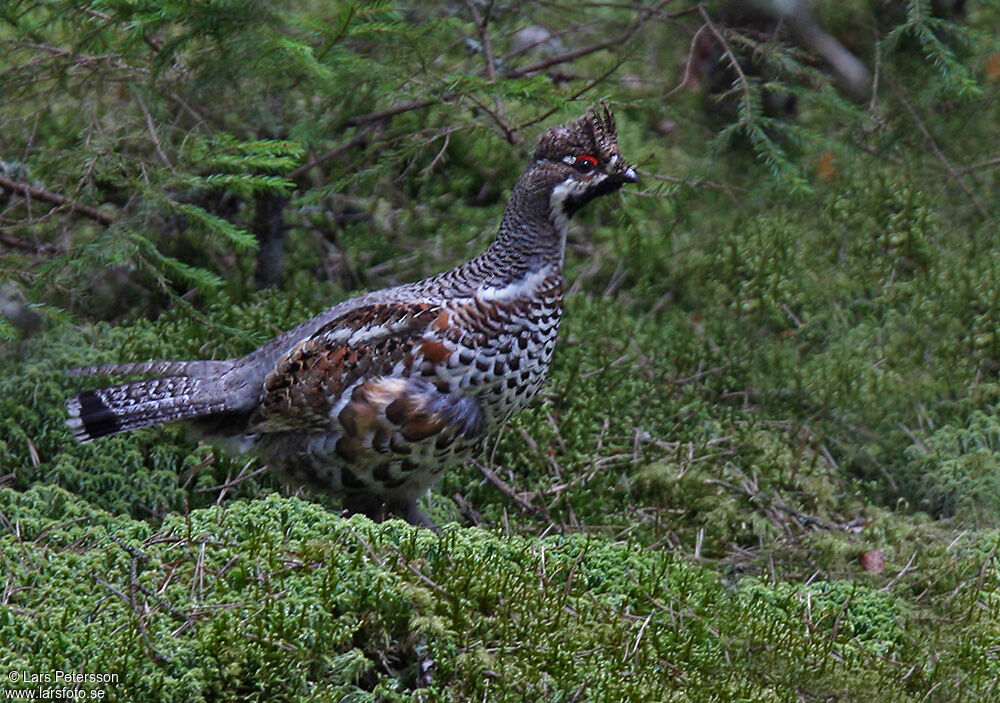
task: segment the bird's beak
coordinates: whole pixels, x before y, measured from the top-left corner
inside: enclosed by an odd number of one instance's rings
[[[624,182],[631,183],[639,183],[639,178],[634,168],[630,166],[629,168],[619,174],[619,178]]]

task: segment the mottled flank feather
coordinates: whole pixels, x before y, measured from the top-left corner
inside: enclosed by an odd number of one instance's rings
[[[637,179],[634,171],[620,155],[612,112],[605,106],[565,126],[553,128],[542,137],[532,160],[515,186],[495,240],[485,252],[464,265],[422,281],[371,293],[335,306],[241,358],[227,361],[167,361],[100,365],[69,370],[71,375],[151,375],[157,377],[83,393],[68,399],[69,426],[79,441],[173,420],[194,418],[197,429],[235,439],[238,446],[261,454],[284,481],[344,497],[345,507],[379,518],[392,511],[419,525],[428,523],[415,503],[448,467],[462,460],[491,432],[524,407],[538,392],[551,361],[562,311],[562,267],[568,219],[585,203]]]

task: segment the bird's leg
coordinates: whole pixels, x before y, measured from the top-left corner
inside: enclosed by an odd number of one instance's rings
[[[409,524],[420,527],[427,527],[438,533],[440,532],[439,528],[435,525],[425,513],[419,508],[415,500],[406,504],[399,506],[400,510],[393,512],[398,512]]]
[[[385,520],[386,516],[386,506],[382,498],[373,494],[365,493],[350,493],[344,496],[342,503],[344,509],[349,515],[358,514],[362,514],[368,517],[374,522],[381,522]]]
[[[415,499],[408,502],[396,501],[387,502],[382,497],[368,493],[347,494],[342,500],[343,508],[350,514],[362,514],[368,517],[374,522],[381,522],[393,515],[401,517],[409,524],[420,527],[427,527],[439,533],[439,529],[433,522],[417,505]]]

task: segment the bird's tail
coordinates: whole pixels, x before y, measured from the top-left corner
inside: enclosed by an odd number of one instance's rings
[[[170,421],[206,416],[227,410],[226,393],[220,377],[232,368],[233,361],[165,361],[103,365],[73,368],[66,371],[70,376],[103,375],[154,375],[158,377],[79,393],[66,400],[69,416],[67,423],[75,438],[82,443],[107,435]]]

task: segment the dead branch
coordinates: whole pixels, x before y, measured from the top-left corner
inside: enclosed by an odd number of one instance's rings
[[[592,44],[543,60],[522,68],[506,70],[502,75],[507,78],[516,78],[564,63],[569,62],[607,48],[623,45],[647,23],[670,0],[661,0],[657,4],[650,8],[641,11],[641,16],[622,33],[610,39]]]
[[[457,92],[447,92],[435,98],[420,100],[410,100],[385,109],[352,117],[345,122],[346,127],[365,125],[374,122],[379,122],[403,113],[431,106],[441,102],[446,102],[458,96]]]
[[[964,175],[973,171],[994,166],[1000,166],[1000,156],[997,156],[982,162],[964,167],[955,169],[956,173]]]
[[[39,200],[59,206],[68,207],[71,211],[88,217],[106,226],[115,224],[116,218],[93,207],[81,203],[70,198],[22,183],[0,175],[0,187],[18,194],[26,198]]]
[[[915,110],[902,94],[897,91],[898,97],[920,131],[927,140],[934,154],[944,169],[968,198],[979,213],[984,217],[989,217],[986,211],[976,198],[971,190],[951,164],[938,145],[933,136]]]
[[[530,502],[519,495],[490,468],[481,462],[476,461],[475,464],[486,479],[502,493],[516,504],[522,511],[533,515],[541,519],[551,522],[551,517],[542,509],[534,505]]]
[[[47,243],[35,243],[10,235],[0,233],[0,244],[41,255],[58,254],[64,253],[65,250],[56,245]]]
[[[347,141],[335,147],[288,173],[286,177],[291,180],[295,180],[306,173],[313,168],[339,156],[353,147],[363,144],[370,134],[377,129],[377,125],[368,125]]]
[[[751,99],[748,80],[734,53],[728,43],[712,21],[704,5],[699,5],[699,11],[706,25],[722,47],[724,52],[731,67],[737,75],[739,84],[742,90],[745,103],[750,105]]]

